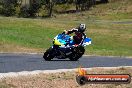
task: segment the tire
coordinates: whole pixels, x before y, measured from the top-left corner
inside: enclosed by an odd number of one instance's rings
[[[80,46],[79,45],[77,52],[77,53],[79,56],[80,59],[82,56],[85,52],[85,51],[84,47]]]
[[[81,58],[85,51],[84,47],[80,46],[78,47],[76,47],[73,51],[69,58],[71,61],[76,61],[80,58]]]
[[[77,74],[76,78],[76,82],[80,85],[82,85],[86,84],[87,80],[84,76],[78,76]]]
[[[76,54],[77,53],[72,53],[69,58],[71,61],[76,61],[81,57]]]
[[[53,60],[54,56],[52,54],[53,50],[54,49],[50,48],[47,50],[46,51],[43,56],[43,58],[47,61],[51,61],[52,58]]]
[[[83,55],[85,51],[84,47],[80,46],[78,48],[78,52],[77,50],[78,54]]]

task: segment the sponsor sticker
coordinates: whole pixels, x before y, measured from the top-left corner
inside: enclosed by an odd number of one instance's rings
[[[87,83],[90,83],[88,84],[92,83],[93,84],[100,83],[103,84],[101,83],[110,84],[118,84],[116,83],[120,84],[124,84],[125,83],[126,84],[131,82],[131,76],[128,74],[87,74],[86,70],[85,70],[81,68],[78,69],[79,74],[76,76],[76,80],[79,85],[83,85]]]

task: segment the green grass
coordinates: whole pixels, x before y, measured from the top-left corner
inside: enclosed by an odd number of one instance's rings
[[[105,55],[124,56],[132,56],[132,23],[126,23],[128,22],[132,22],[132,12],[130,8],[132,7],[131,4],[131,0],[130,1],[130,3],[126,3],[130,0],[126,0],[124,3],[122,0],[118,0],[119,3],[115,2],[116,3],[112,2],[108,4],[104,4],[98,5],[89,11],[73,14],[67,14],[57,15],[56,18],[40,19],[28,19],[24,18],[4,17],[0,17],[0,45],[1,47],[5,45],[5,44],[9,46],[12,44],[15,45],[22,47],[37,49],[39,49],[39,52],[44,52],[42,51],[48,48],[52,45],[52,39],[59,33],[63,32],[63,30],[67,30],[77,26],[80,23],[86,23],[88,29],[86,33],[88,37],[92,38],[92,45],[86,47],[86,53],[84,54],[96,55],[100,55],[107,56]],[[15,47],[11,47],[6,50],[1,50],[4,48],[0,48],[0,51],[10,51]],[[124,9],[128,9],[124,11]],[[119,22],[124,22],[122,23]]]
[[[29,46],[31,47],[42,48],[44,45],[44,47],[46,46],[47,48],[47,44],[50,44],[47,42],[50,42],[49,38],[53,38],[57,33],[59,33],[58,31],[53,28],[42,27],[38,25],[37,24],[38,19],[37,22],[35,19],[35,21],[28,19],[30,20],[26,19],[21,19],[23,20],[8,18],[1,18],[2,21],[0,25],[0,40],[3,42],[9,42],[7,43],[13,42],[17,44],[23,45],[27,47]]]

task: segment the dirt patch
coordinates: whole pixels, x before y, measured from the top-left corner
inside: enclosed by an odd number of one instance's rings
[[[4,83],[2,82],[6,83],[4,84],[10,86],[10,88],[131,88],[132,84],[132,82],[129,84],[87,84],[83,86],[78,85],[76,82],[75,77],[77,73],[78,72],[65,72],[67,73],[62,72],[60,73],[43,74],[42,73],[37,75],[22,76],[14,78],[5,78],[0,81],[0,83]],[[120,67],[122,68],[114,69],[108,69],[98,68],[94,68],[90,70],[87,70],[87,73],[90,74],[130,74],[132,77],[132,67]]]

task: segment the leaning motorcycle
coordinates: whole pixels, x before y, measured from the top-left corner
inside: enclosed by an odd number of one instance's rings
[[[75,44],[73,39],[71,38],[73,37],[64,33],[61,34],[58,34],[53,40],[53,45],[48,49],[46,51],[43,56],[43,58],[47,61],[49,61],[53,59],[53,58],[64,59],[68,58],[72,61],[76,61],[80,58],[81,58],[85,51],[85,48],[84,47],[90,44],[91,44],[91,38],[84,38],[82,43],[78,45]]]

